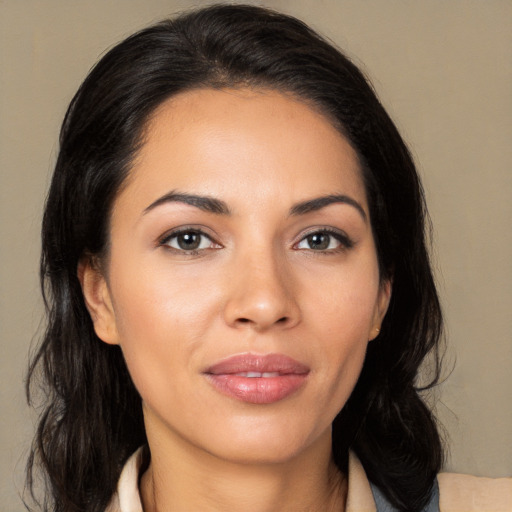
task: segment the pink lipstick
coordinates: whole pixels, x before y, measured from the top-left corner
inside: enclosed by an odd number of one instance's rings
[[[226,395],[245,402],[257,404],[268,404],[276,402],[285,398],[297,391],[305,382],[309,373],[309,368],[289,357],[281,354],[269,354],[265,355],[249,354],[240,354],[223,360],[208,368],[204,373],[210,382],[217,390]]]

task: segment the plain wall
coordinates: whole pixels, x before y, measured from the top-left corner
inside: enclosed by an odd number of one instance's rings
[[[411,148],[423,178],[434,226],[435,244],[433,255],[442,301],[447,320],[448,368],[455,362],[454,371],[439,389],[437,411],[448,432],[451,455],[447,469],[489,476],[512,475],[512,158],[512,3],[507,0],[431,0],[424,2],[413,0],[270,0],[257,3],[296,14],[334,41],[365,68],[381,98]],[[29,412],[24,400],[23,382],[29,351],[42,317],[37,271],[39,254],[41,210],[57,148],[58,129],[69,100],[100,54],[127,34],[184,8],[209,3],[171,0],[0,0],[0,381],[1,417],[0,509],[7,511],[24,510],[18,495],[22,488],[25,458],[34,428],[34,414]]]

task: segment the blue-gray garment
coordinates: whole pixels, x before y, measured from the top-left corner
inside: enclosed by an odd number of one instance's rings
[[[370,484],[371,488],[376,505],[377,512],[398,512],[398,509],[391,505],[387,499],[384,496],[378,487],[371,483]],[[439,489],[438,484],[436,479],[434,483],[430,499],[426,506],[422,510],[416,512],[440,512],[439,503]]]

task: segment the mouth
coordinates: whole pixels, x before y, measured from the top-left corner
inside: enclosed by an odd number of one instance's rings
[[[259,404],[269,404],[282,400],[298,391],[305,383],[310,370],[307,366],[283,354],[268,354],[264,355],[250,354],[240,354],[223,360],[208,368],[204,373],[207,379],[217,391],[232,398],[248,403]]]

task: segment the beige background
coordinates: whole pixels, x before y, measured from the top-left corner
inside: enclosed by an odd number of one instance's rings
[[[450,365],[456,361],[455,369],[439,393],[438,412],[450,435],[451,456],[448,469],[490,476],[512,475],[512,189],[512,3],[508,0],[270,0],[258,2],[302,17],[352,55],[366,69],[384,103],[412,148],[422,174],[435,229],[436,247],[434,254],[440,291],[446,315]],[[57,132],[67,104],[86,73],[104,49],[139,28],[183,8],[208,3],[171,0],[0,0],[0,391],[1,403],[0,426],[1,457],[0,472],[0,509],[20,512],[23,508],[17,495],[21,488],[24,458],[33,429],[33,419],[24,402],[22,384],[29,348],[42,316],[37,275],[40,213],[57,147]]]

